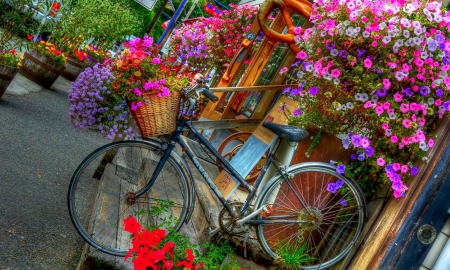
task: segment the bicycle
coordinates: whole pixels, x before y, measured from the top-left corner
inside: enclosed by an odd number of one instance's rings
[[[346,256],[360,235],[365,217],[365,201],[359,186],[352,180],[337,173],[334,167],[329,164],[317,162],[300,163],[289,167],[278,162],[275,153],[281,141],[298,142],[306,138],[308,133],[301,128],[270,123],[264,123],[265,127],[278,135],[275,145],[270,150],[265,163],[253,185],[249,185],[244,179],[191,124],[188,117],[180,117],[177,127],[166,142],[153,138],[126,140],[107,144],[94,151],[85,158],[75,171],[70,183],[68,194],[69,213],[76,230],[88,244],[100,251],[117,256],[124,256],[130,247],[129,234],[123,231],[123,219],[138,212],[147,213],[164,203],[164,210],[153,216],[139,214],[136,218],[142,223],[156,227],[171,228],[178,231],[185,221],[189,220],[195,205],[196,187],[190,170],[184,159],[174,151],[175,145],[180,145],[213,192],[223,205],[225,214],[219,222],[221,226],[212,233],[222,230],[229,233],[247,231],[251,225],[255,227],[258,240],[264,251],[274,259],[279,257],[278,249],[289,247],[298,248],[304,244],[310,261],[301,268],[306,269],[322,269],[331,266]],[[184,129],[189,130],[201,145],[222,163],[222,167],[249,193],[243,203],[237,204],[226,200],[211,178],[181,138],[181,134]],[[184,94],[203,94],[213,101],[218,100],[201,81]],[[276,168],[277,174],[261,187],[261,192],[256,193],[267,170],[272,165]],[[339,191],[329,189],[330,184],[342,187]],[[195,100],[190,99],[191,108]]]

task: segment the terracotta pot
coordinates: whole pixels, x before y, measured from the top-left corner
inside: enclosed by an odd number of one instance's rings
[[[46,88],[50,88],[50,87],[56,80],[59,76],[61,72],[66,66],[56,65],[52,59],[34,50],[30,49],[30,50],[24,53],[24,57],[21,64],[19,73],[27,78],[40,85]]]
[[[84,71],[86,67],[88,67],[92,64],[89,62],[85,62],[87,63],[77,61],[77,60],[70,58],[69,57],[66,64],[66,68],[61,72],[61,76],[66,79],[70,81],[75,81],[80,73]]]
[[[6,65],[0,64],[0,98],[4,93],[15,76],[19,69],[18,67],[13,67]]]

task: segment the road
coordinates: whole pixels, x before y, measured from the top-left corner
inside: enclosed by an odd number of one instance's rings
[[[77,166],[87,154],[108,141],[95,132],[74,132],[68,117],[68,93],[71,83],[60,77],[50,89],[43,89],[18,75],[0,100],[0,261],[0,269],[38,270],[43,269],[74,269],[80,257],[83,242],[73,227],[68,214],[66,196],[70,178]]]

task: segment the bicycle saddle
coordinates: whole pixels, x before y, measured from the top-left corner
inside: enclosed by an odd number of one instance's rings
[[[308,132],[302,128],[294,126],[283,125],[270,122],[266,122],[262,125],[273,132],[281,138],[288,141],[295,142],[301,141],[305,139],[309,136]]]

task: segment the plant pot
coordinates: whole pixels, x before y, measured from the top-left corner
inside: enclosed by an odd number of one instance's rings
[[[80,73],[84,71],[86,67],[88,67],[92,64],[89,62],[81,62],[76,60],[72,58],[69,58],[66,63],[66,68],[61,72],[61,76],[66,79],[70,81],[75,81]]]
[[[51,58],[41,54],[36,51],[31,49],[24,53],[24,57],[22,61],[22,65],[20,67],[20,74],[21,74],[32,81],[46,88],[50,88],[50,87],[56,80],[59,76],[61,72],[66,66],[56,65]]]
[[[8,87],[11,82],[14,78],[19,69],[18,67],[13,67],[6,65],[0,64],[0,99]]]

